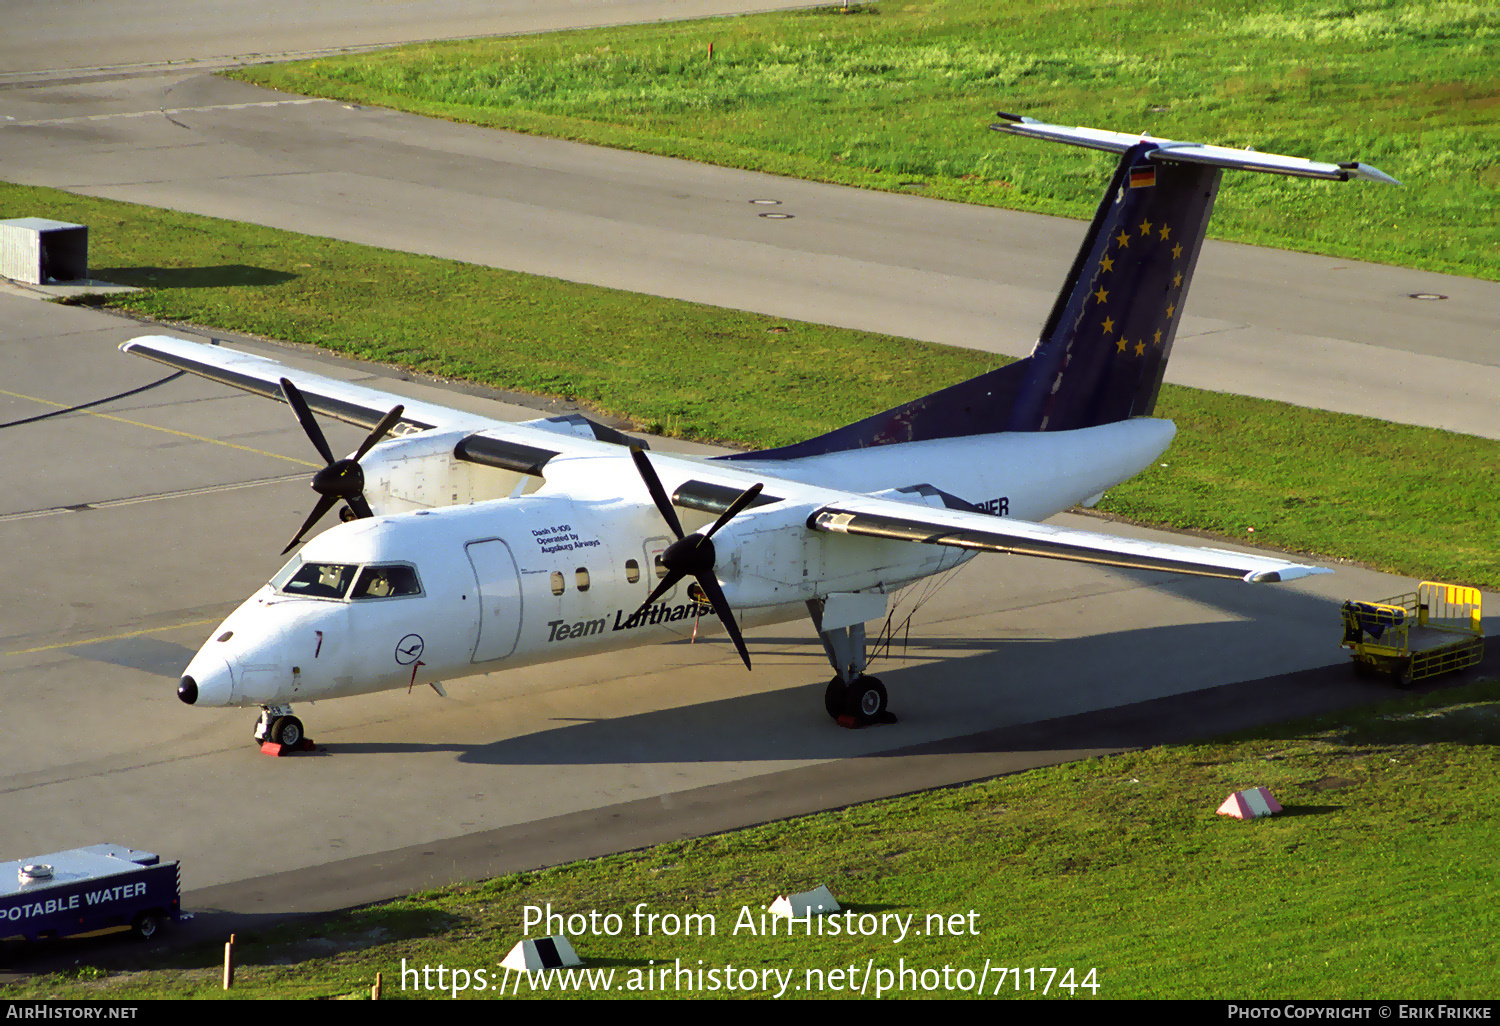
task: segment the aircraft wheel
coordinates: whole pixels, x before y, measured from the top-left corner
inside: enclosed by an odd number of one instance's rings
[[[888,698],[886,688],[878,678],[861,675],[849,686],[847,692],[847,711],[862,723],[875,723],[887,710]]]
[[[848,689],[841,677],[835,676],[829,683],[825,691],[825,709],[830,717],[836,720],[845,712],[847,701],[847,693]]]
[[[283,716],[274,720],[271,726],[270,737],[271,741],[291,748],[296,746],[303,740],[304,734],[303,726],[300,720],[294,716]]]

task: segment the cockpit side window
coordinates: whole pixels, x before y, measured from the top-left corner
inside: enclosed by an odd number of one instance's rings
[[[278,587],[281,593],[294,596],[337,599],[342,598],[354,576],[356,566],[351,564],[309,563],[304,564]]]
[[[365,566],[350,596],[354,600],[419,595],[423,592],[416,573],[412,567],[399,564]]]

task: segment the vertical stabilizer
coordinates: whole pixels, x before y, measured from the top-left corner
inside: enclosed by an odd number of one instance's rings
[[[1152,162],[1157,144],[1139,141],[1123,154],[1028,362],[1029,368],[1006,424],[1006,430],[1070,430],[1152,413],[1221,176],[1219,167]]]
[[[1299,158],[1085,128],[1064,127],[1004,113],[996,131],[1115,152],[1122,156],[1032,353],[1026,358],[807,441],[778,449],[721,458],[789,459],[889,444],[991,433],[1073,430],[1152,414],[1183,308],[1224,168],[1339,181],[1354,179],[1400,184],[1377,169],[1360,163],[1322,163]]]

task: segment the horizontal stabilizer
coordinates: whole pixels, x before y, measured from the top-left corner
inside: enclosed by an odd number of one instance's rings
[[[1371,166],[1355,162],[1329,163],[1275,154],[1159,138],[1143,133],[1137,135],[1080,127],[1070,127],[1048,124],[1028,117],[1000,112],[1005,121],[990,126],[992,130],[1122,154],[1142,142],[1154,143],[1156,148],[1144,156],[1148,161],[1194,163],[1225,168],[1340,181],[1359,179],[1399,184],[1395,179]]]
[[[949,546],[964,549],[1059,559],[1127,568],[1236,579],[1265,584],[1333,571],[1255,554],[1142,541],[959,510],[933,508],[899,501],[862,498],[822,507],[809,516],[808,527],[820,531]]]

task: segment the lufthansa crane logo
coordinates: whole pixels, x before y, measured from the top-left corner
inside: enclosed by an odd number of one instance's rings
[[[396,647],[394,655],[397,663],[404,666],[413,664],[420,658],[424,650],[425,645],[421,636],[416,634],[408,634],[399,641]]]

